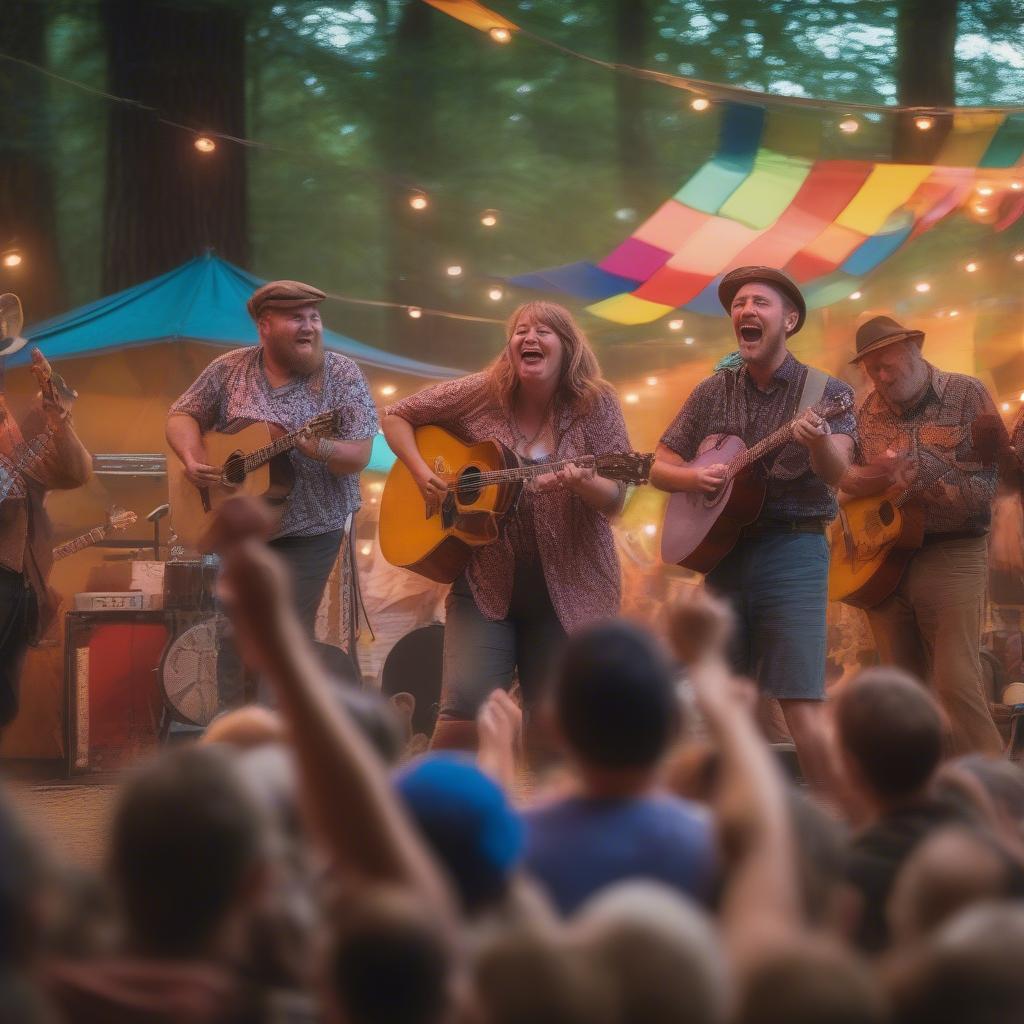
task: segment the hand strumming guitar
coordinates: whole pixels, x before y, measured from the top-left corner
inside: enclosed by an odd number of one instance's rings
[[[223,482],[221,468],[205,463],[205,452],[201,452],[203,459],[198,458],[194,453],[189,452],[184,455],[183,462],[186,477],[196,488],[204,488],[213,485],[220,485],[231,486]]]

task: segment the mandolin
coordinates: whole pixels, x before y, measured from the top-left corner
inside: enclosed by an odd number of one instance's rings
[[[288,459],[283,457],[303,439],[338,436],[342,428],[340,411],[329,411],[318,415],[296,430],[288,431],[276,424],[256,422],[233,433],[209,431],[202,437],[209,465],[220,466],[221,482],[209,487],[197,488],[186,477],[184,465],[173,450],[168,453],[167,470],[171,524],[180,544],[196,549],[216,510],[230,497],[242,495],[282,500],[289,494],[294,484],[294,475]]]
[[[580,456],[556,462],[527,464],[509,447],[494,439],[467,444],[437,425],[415,429],[417,449],[439,478],[447,482],[447,493],[438,507],[428,507],[411,473],[400,459],[391,468],[381,499],[379,530],[381,550],[388,562],[439,582],[452,583],[462,572],[474,548],[497,540],[501,520],[514,506],[525,481],[570,465],[594,469],[598,475],[632,484],[646,484],[654,456],[635,452]]]
[[[789,443],[797,416],[750,448],[736,435],[711,434],[702,441],[695,459],[687,465],[697,468],[725,463],[729,469],[722,485],[715,493],[677,492],[672,494],[667,505],[662,535],[662,560],[669,564],[677,564],[701,573],[708,573],[734,548],[743,528],[756,520],[764,503],[767,487],[764,477],[758,473],[755,464],[765,456]],[[813,406],[814,410],[826,420],[837,417],[852,408],[852,400],[845,396],[838,400]]]

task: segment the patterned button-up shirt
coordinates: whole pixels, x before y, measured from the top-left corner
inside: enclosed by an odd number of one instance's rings
[[[511,514],[532,517],[524,532],[535,542],[554,610],[567,633],[618,613],[621,599],[620,567],[607,517],[567,490],[534,493]],[[471,443],[493,438],[514,449],[516,440],[507,414],[485,398],[487,374],[479,373],[432,386],[389,407],[385,413],[397,415],[416,427],[433,423]],[[621,410],[613,394],[603,394],[586,416],[562,408],[556,416],[553,461],[586,454],[598,455],[631,449]],[[483,615],[494,621],[508,615],[517,561],[517,548],[508,529],[502,529],[496,542],[474,549],[466,570],[473,598]]]
[[[1024,470],[1024,407],[1022,407],[1016,417],[1010,431],[1010,442],[1015,450],[1017,461],[1023,472]]]
[[[696,387],[662,437],[660,442],[689,463],[695,458],[701,442],[710,434],[724,433],[739,436],[749,448],[781,427],[796,415],[807,368],[789,352],[763,391],[750,376],[745,365],[723,367]],[[767,494],[761,514],[763,518],[790,520],[800,518],[835,518],[837,507],[834,491],[812,471],[808,449],[794,440],[775,452],[765,455],[761,461],[762,469],[767,472]],[[842,381],[828,377],[820,404],[847,402],[848,409],[829,421],[832,432],[857,438],[852,389]]]
[[[983,533],[989,526],[998,473],[997,463],[982,464],[974,450],[971,425],[980,414],[989,415],[998,423],[996,408],[984,385],[972,376],[940,371],[929,364],[929,381],[920,397],[910,409],[901,411],[891,406],[874,388],[865,399],[857,415],[863,461],[867,463],[891,453],[897,455],[911,454],[917,470],[914,503],[923,509],[925,533],[958,532],[968,530]]]
[[[360,440],[372,437],[378,430],[377,413],[363,374],[352,360],[340,353],[324,352],[324,365],[310,376],[296,379],[274,389],[264,373],[261,347],[236,349],[215,359],[171,407],[170,414],[186,414],[195,418],[202,431],[233,431],[258,421],[276,424],[291,432],[321,413],[340,409],[342,427],[336,438],[343,440]],[[324,464],[293,449],[287,455],[294,470],[295,484],[288,498],[277,536],[314,536],[342,528],[348,516],[361,506],[357,474],[333,475]]]

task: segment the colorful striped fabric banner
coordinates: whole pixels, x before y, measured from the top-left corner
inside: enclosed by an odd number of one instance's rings
[[[749,103],[718,102],[721,113],[717,151],[627,239],[596,265],[585,261],[510,278],[513,285],[567,294],[588,303],[589,313],[622,324],[647,324],[678,310],[718,313],[716,289],[720,276],[735,266],[764,264],[784,268],[807,289],[808,304],[816,308],[844,298],[895,252],[964,205],[982,182],[994,191],[987,200],[996,212],[993,229],[1003,231],[1024,214],[1024,197],[1012,188],[1024,181],[1024,114],[964,110],[946,118],[927,154],[935,162],[908,164],[878,158],[884,141],[878,123],[865,122],[869,143],[858,146],[856,134],[850,136],[852,159],[831,158],[843,148],[820,119],[787,110],[767,110]],[[888,152],[896,143],[889,126]]]

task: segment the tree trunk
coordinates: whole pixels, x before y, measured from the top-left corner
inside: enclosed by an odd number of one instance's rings
[[[51,168],[50,123],[47,114],[47,81],[41,74],[9,61],[0,63],[0,253],[15,247],[23,259],[19,266],[10,268],[0,265],[0,292],[13,291],[21,297],[27,323],[44,319],[64,308],[64,290],[56,239],[55,193]],[[47,19],[45,5],[31,0],[7,0],[4,9],[3,49],[9,55],[45,66],[45,34]]]
[[[225,258],[244,265],[248,258],[245,148],[219,139],[212,154],[195,150],[193,133],[164,123],[160,118],[205,130],[244,136],[244,17],[241,10],[220,2],[183,8],[126,0],[103,0],[102,11],[107,46],[109,91],[158,109],[158,114],[121,104],[111,105],[105,202],[103,291],[116,291],[167,271],[211,247]]]
[[[957,30],[958,0],[901,0],[897,22],[897,101],[901,106],[950,107],[956,103],[954,64],[954,55]],[[893,154],[898,161],[912,163],[929,162],[934,158],[951,126],[951,117],[945,114],[935,115],[933,127],[926,131],[919,130],[914,123],[917,115],[911,113],[900,116]]]
[[[437,258],[431,230],[437,219],[436,197],[428,196],[431,205],[421,212],[412,209],[398,182],[420,182],[428,187],[436,164],[437,140],[435,125],[435,57],[430,53],[436,12],[419,0],[406,0],[394,29],[382,89],[382,115],[377,130],[377,145],[386,173],[382,181],[388,214],[385,218],[387,273],[393,303],[437,305],[439,292],[431,280]],[[390,319],[390,334],[403,344],[419,347],[433,329],[434,323],[409,318],[404,310],[394,310]]]
[[[621,180],[626,203],[642,217],[648,213],[653,202],[652,189],[653,146],[645,120],[645,111],[650,94],[645,92],[648,83],[623,72],[615,76],[616,104],[616,137]],[[614,15],[614,28],[617,45],[616,61],[636,67],[645,67],[647,55],[647,33],[650,16],[647,0],[616,0]]]

